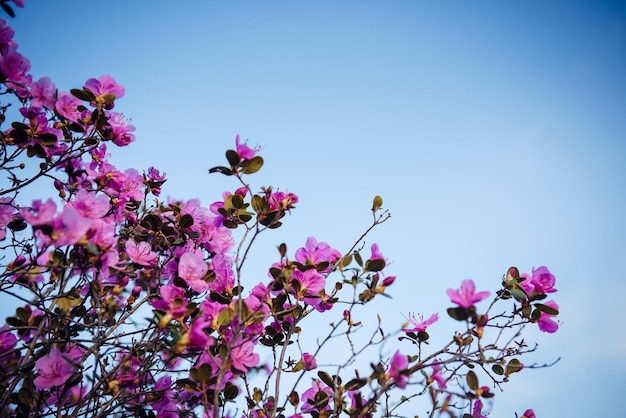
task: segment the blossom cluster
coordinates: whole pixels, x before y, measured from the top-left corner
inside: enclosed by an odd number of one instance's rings
[[[454,306],[446,313],[466,326],[442,349],[427,350],[430,329],[441,319],[437,312],[427,318],[410,312],[399,331],[409,346],[370,363],[371,370],[352,372],[349,367],[365,348],[390,339],[380,326],[363,348],[356,348],[351,336],[365,327],[357,318],[360,307],[386,294],[397,278],[387,274],[388,261],[376,243],[366,248],[362,237],[345,253],[311,236],[289,257],[286,244],[279,245],[277,260],[253,283],[243,280],[242,268],[249,250],[258,234],[281,227],[284,217],[300,203],[297,194],[267,187],[254,191],[246,177],[259,171],[264,164],[259,147],[250,147],[237,136],[233,148],[225,153],[229,165],[212,167],[209,172],[233,176],[241,185],[204,207],[199,199],[181,200],[160,198],[167,176],[154,167],[118,169],[109,160],[113,147],[123,148],[135,141],[134,128],[115,108],[126,91],[110,74],[86,80],[80,88],[61,91],[49,77],[33,78],[29,60],[18,51],[13,29],[0,19],[0,93],[14,101],[1,104],[1,169],[12,183],[0,189],[0,292],[21,304],[0,329],[0,386],[7,389],[0,396],[0,416],[123,415],[170,417],[199,414],[205,417],[228,416],[227,405],[232,402],[247,417],[284,416],[372,416],[382,408],[381,395],[417,385],[430,392],[434,410],[444,412],[467,407],[473,417],[482,417],[482,400],[494,396],[489,387],[480,385],[472,366],[491,364],[490,378],[498,386],[525,367],[517,358],[533,348],[481,344],[488,326],[502,331],[533,322],[548,334],[558,330],[558,304],[541,300],[555,291],[555,276],[543,265],[526,275],[510,267],[492,304],[480,314],[476,305],[491,296],[468,279],[447,293]],[[300,346],[310,316],[332,319],[330,330],[316,347]],[[340,337],[350,349],[346,359],[328,368],[320,367],[318,354]],[[21,191],[36,181],[43,186],[49,180],[56,196],[21,202]],[[373,227],[390,218],[377,195],[372,208]],[[281,380],[287,374],[298,376],[291,390],[281,392]],[[510,314],[491,314],[494,304],[512,302]],[[253,387],[252,377],[259,374],[266,382]],[[449,388],[464,384],[465,396]],[[10,103],[19,106],[14,116],[8,111]],[[7,116],[20,119],[5,126]],[[30,167],[32,176],[20,172]],[[530,409],[523,416],[535,417]]]

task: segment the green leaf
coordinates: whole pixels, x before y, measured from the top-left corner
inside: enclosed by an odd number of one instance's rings
[[[0,5],[5,12],[12,18],[15,18],[15,14],[12,8],[7,4],[3,1],[0,4]]]
[[[359,252],[355,252],[354,255],[354,257],[358,265],[362,267],[363,265],[363,261],[361,256]]]
[[[466,380],[468,385],[470,389],[475,390],[479,388],[479,386],[478,379],[476,375],[473,371],[469,371],[467,375],[466,376]]]
[[[503,375],[504,373],[504,369],[501,365],[497,364],[496,364],[492,366],[492,370],[495,374],[499,375]]]
[[[225,387],[223,391],[224,398],[227,400],[233,400],[238,396],[239,392],[238,387],[231,383],[232,382],[227,382]]]
[[[523,365],[519,360],[514,358],[510,360],[506,367],[506,371],[505,373],[507,376],[513,373],[519,372],[523,369]]]
[[[223,295],[215,292],[211,292],[209,296],[211,301],[216,302],[223,305],[229,305],[231,301],[231,299],[226,296]]]
[[[212,369],[210,365],[204,362],[199,368],[195,369],[191,369],[191,375],[194,380],[198,383],[202,385],[206,385],[210,381],[212,377]]]
[[[251,203],[252,203],[252,207],[255,212],[259,213],[263,213],[269,210],[270,208],[269,203],[262,197],[258,195],[253,195]]]
[[[232,168],[234,168],[238,167],[241,161],[241,159],[239,155],[236,151],[232,150],[227,150],[226,153],[226,157],[228,161]]]
[[[229,308],[222,310],[219,315],[217,319],[217,322],[218,326],[225,326],[231,324],[235,316],[235,314],[233,310]]]
[[[360,378],[356,378],[347,382],[345,386],[345,390],[348,391],[357,390],[361,388],[367,384],[367,380],[365,379]]]
[[[57,143],[58,139],[55,134],[47,133],[42,133],[37,136],[37,142],[38,140],[41,145],[49,146],[53,145]]]
[[[115,94],[109,93],[110,94],[106,94],[103,98],[104,100],[104,104],[110,104],[114,102],[116,98]]]
[[[193,226],[194,222],[194,221],[193,217],[189,214],[185,214],[180,218],[179,223],[179,227],[182,228],[187,228]]]
[[[374,259],[372,259],[367,261],[365,267],[367,271],[375,272],[379,272],[385,268],[386,264],[385,260],[378,258]]]
[[[230,204],[236,209],[240,209],[244,208],[244,200],[242,196],[238,194],[229,195],[227,199],[230,198]],[[225,202],[225,206],[227,206],[226,201]]]
[[[452,308],[448,308],[447,312],[450,317],[454,319],[459,321],[463,321],[467,319],[469,317],[469,313],[466,309],[459,307],[453,308],[455,307],[450,307]]]
[[[328,386],[334,389],[335,385],[335,383],[333,379],[327,372],[323,371],[319,371],[318,374],[318,375],[323,382]]]
[[[245,160],[241,163],[241,172],[244,174],[252,174],[260,170],[264,162],[261,156],[256,156],[251,159]]]
[[[559,314],[559,311],[547,305],[539,303],[535,303],[535,307],[539,310],[545,313],[550,315],[555,316]]]
[[[31,128],[27,125],[23,123],[15,121],[11,123],[11,126],[16,130],[26,131],[30,129]]]
[[[511,294],[516,300],[520,301],[524,301],[527,299],[527,295],[526,294],[523,290],[517,288],[513,288],[509,290]]]
[[[26,229],[28,225],[27,224],[23,219],[14,219],[7,224],[7,227],[13,231],[20,231]]]
[[[213,173],[218,172],[223,174],[227,176],[231,176],[233,175],[233,171],[229,168],[222,166],[217,166],[208,170],[209,173]]]
[[[81,100],[91,102],[95,101],[96,97],[93,93],[87,90],[81,89],[71,89],[70,92],[72,95]]]

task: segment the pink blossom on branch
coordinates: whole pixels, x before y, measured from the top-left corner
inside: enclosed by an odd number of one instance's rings
[[[384,257],[380,251],[378,246],[375,242],[371,247],[371,254],[372,252],[370,259],[372,260],[376,259],[380,259],[384,260]]]
[[[236,150],[239,155],[242,159],[250,159],[254,157],[259,150],[261,148],[257,147],[253,149],[249,147],[246,143],[240,143],[240,136],[238,133],[236,136]]]
[[[437,313],[432,314],[428,319],[424,320],[423,316],[419,314],[419,321],[416,317],[414,313],[409,313],[408,317],[404,317],[408,322],[414,326],[412,328],[408,327],[402,328],[402,332],[412,332],[416,333],[426,331],[427,327],[432,324],[436,322],[439,318]]]
[[[137,243],[132,240],[127,240],[125,246],[126,253],[132,262],[139,264],[143,266],[150,267],[156,265],[158,255],[151,250],[151,246],[148,242],[144,241]]]
[[[48,354],[40,358],[34,365],[38,375],[34,380],[35,386],[39,389],[49,389],[63,385],[73,373],[75,368],[67,358],[75,360],[80,357],[80,352],[75,350],[71,351],[66,354],[61,352],[58,348],[53,347]]]
[[[208,267],[201,251],[193,251],[191,252],[187,252],[182,255],[178,264],[178,274],[190,288],[199,293],[203,292],[208,289],[209,285],[204,279],[204,277],[208,271]]]
[[[56,87],[49,77],[42,77],[31,85],[31,107],[44,107],[51,110],[54,109],[56,100],[55,95],[56,91]]]
[[[334,263],[341,257],[341,253],[337,250],[332,248],[325,242],[318,242],[314,237],[308,237],[304,247],[298,249],[295,254],[295,257],[298,262],[305,265],[308,264],[316,265],[323,262]],[[328,271],[330,270],[331,266],[329,266]]]
[[[545,312],[541,312],[540,318],[537,322],[538,326],[541,331],[549,333],[553,333],[557,331],[559,327],[558,322],[554,321],[553,318],[554,316],[549,314]],[[552,300],[545,303],[545,305],[558,311],[559,307],[557,303]]]
[[[400,351],[396,351],[392,357],[390,361],[389,370],[389,375],[394,381],[399,388],[404,389],[408,381],[408,376],[404,372],[408,367],[408,361],[407,356],[400,353]]]
[[[475,293],[475,285],[472,279],[467,279],[462,282],[460,289],[457,291],[450,289],[447,290],[447,294],[451,299],[452,302],[458,305],[463,308],[468,308],[488,297],[490,293],[486,291]]]
[[[555,293],[558,290],[554,286],[556,281],[555,276],[551,273],[547,267],[543,266],[536,268],[532,268],[532,277],[531,282],[534,287],[534,290],[539,294]]]

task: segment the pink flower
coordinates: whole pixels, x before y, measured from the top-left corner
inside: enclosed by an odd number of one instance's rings
[[[167,312],[174,318],[180,318],[187,312],[188,301],[184,295],[185,291],[181,288],[173,285],[163,285],[159,290],[161,298],[153,300],[151,303],[154,308]]]
[[[105,137],[110,140],[118,146],[122,147],[128,145],[135,140],[135,136],[131,132],[135,132],[135,127],[127,123],[127,121],[123,119],[123,114],[115,112],[107,112],[108,120],[107,118],[108,126],[105,126],[104,133]]]
[[[330,388],[320,381],[316,379],[313,379],[312,387],[308,389],[302,394],[301,401],[302,406],[300,411],[304,413],[309,413],[313,411],[330,410],[333,397],[333,392],[331,388]],[[315,403],[316,395],[321,398],[321,396],[317,395],[320,391],[326,394],[329,401],[322,409]]]
[[[56,87],[49,77],[43,77],[38,80],[32,84],[31,89],[31,107],[44,107],[48,109],[54,109],[56,100],[55,95],[56,91]]]
[[[246,143],[241,144],[240,141],[240,135],[236,135],[236,150],[239,155],[242,159],[252,159],[259,150],[259,147],[252,149],[245,144]]]
[[[234,345],[231,351],[231,359],[233,368],[241,372],[245,373],[252,367],[256,366],[259,362],[260,358],[259,355],[253,352],[254,348],[253,342],[248,340],[248,341],[243,342],[239,340],[231,344]]]
[[[447,289],[447,294],[451,299],[452,302],[458,305],[463,308],[469,308],[478,302],[488,297],[490,293],[486,291],[475,293],[475,285],[472,279],[467,279],[462,282],[461,287],[458,292],[452,289]]]
[[[38,375],[34,380],[35,386],[39,389],[49,389],[63,385],[73,373],[75,369],[74,367],[65,357],[72,357],[62,353],[56,347],[51,349],[47,355],[39,359],[35,364]]]
[[[433,373],[430,377],[429,382],[436,381],[439,387],[439,389],[446,389],[447,385],[446,384],[446,380],[443,374],[443,369],[440,363],[437,363],[432,365]],[[436,362],[439,362],[438,358]]]
[[[81,113],[78,109],[79,106],[82,105],[82,101],[67,92],[62,91],[58,93],[58,98],[56,102],[55,107],[58,113],[63,117],[70,121],[75,122],[79,122],[81,119]]]
[[[483,415],[482,414],[482,409],[483,405],[479,398],[475,402],[472,415],[471,414],[472,418],[489,418]]]
[[[536,418],[536,416],[533,410],[534,409],[527,409],[520,418]]]
[[[538,326],[541,331],[549,333],[553,333],[557,331],[559,327],[558,323],[552,319],[555,316],[544,312],[541,312],[540,318],[537,322]],[[544,304],[558,311],[559,307],[557,303],[552,300],[549,301]]]
[[[203,292],[208,289],[209,285],[204,279],[204,277],[208,270],[208,267],[201,252],[185,252],[180,258],[178,265],[178,274],[185,282],[185,283],[195,291],[199,293]]]
[[[370,258],[372,260],[376,259],[380,259],[384,260],[384,257],[380,251],[378,246],[375,242],[373,245],[372,243],[371,250],[372,254]]]
[[[5,326],[0,327],[0,370],[4,371],[3,363],[10,361],[17,354],[19,354],[19,351],[14,349],[18,341],[16,336],[11,332],[11,328],[7,325],[3,325]]]
[[[544,266],[532,270],[532,277],[531,282],[534,286],[535,291],[539,294],[553,293],[557,291],[554,287],[556,279],[554,275],[550,273],[549,269]]]
[[[318,242],[314,237],[309,237],[304,247],[298,249],[295,254],[295,257],[298,262],[305,265],[308,264],[316,265],[323,262],[334,263],[341,257],[341,253],[338,250],[334,249],[324,242]],[[333,266],[329,266],[324,272],[328,272]]]
[[[212,328],[212,319],[208,316],[204,314],[194,320],[188,334],[189,341],[188,346],[191,350],[204,350],[211,346],[216,340],[204,330]]]
[[[402,372],[406,370],[408,366],[408,360],[406,356],[402,354],[397,350],[392,357],[390,361],[389,372],[389,376],[394,380],[396,384],[399,388],[404,389],[408,380],[408,376]]]
[[[325,277],[314,269],[310,269],[303,272],[296,270],[292,276],[292,281],[294,280],[298,282],[300,286],[299,292],[295,295],[298,299],[309,297],[319,297],[320,292],[324,292],[325,281]],[[315,305],[317,301],[313,300],[313,301],[306,300],[306,302]]]
[[[26,76],[27,73],[30,69],[30,63],[28,59],[18,52],[14,46],[9,46],[0,59],[0,69],[9,81],[17,83],[23,83],[27,81]]]
[[[54,229],[52,233],[56,246],[59,247],[67,245],[74,245],[83,238],[88,231],[91,225],[91,220],[82,217],[77,210],[67,205],[60,214],[54,218],[51,224]]]
[[[154,390],[158,392],[162,392],[162,396],[156,396],[157,401],[151,403],[152,406],[160,418],[178,418],[180,415],[175,399],[175,392],[170,389],[172,385],[172,380],[170,376],[163,376],[154,384]]]
[[[415,327],[411,328],[403,328],[402,331],[405,332],[412,332],[417,333],[421,331],[426,331],[427,327],[435,322],[439,319],[437,313],[435,313],[425,320],[422,315],[419,315],[419,322],[413,313],[409,313],[408,318],[404,317]]]
[[[6,228],[9,223],[13,220],[16,210],[12,205],[12,198],[2,197],[0,200],[0,240],[4,240],[6,236]]]
[[[56,205],[53,200],[49,198],[44,204],[40,199],[34,200],[31,208],[21,208],[20,213],[25,220],[33,226],[40,226],[51,222],[56,212]]]
[[[151,246],[148,242],[144,241],[137,243],[129,239],[125,245],[126,252],[131,261],[132,261],[143,266],[149,267],[156,266],[157,254],[151,250]]]
[[[304,370],[308,371],[313,370],[317,368],[317,365],[316,360],[314,356],[308,353],[303,353],[302,357],[302,361]]]
[[[6,21],[0,18],[0,53],[2,53],[10,46],[16,43],[12,41],[14,34],[14,30],[10,26],[6,25]]]
[[[92,105],[97,106],[101,106],[106,102],[105,97],[110,94],[114,94],[116,100],[124,96],[125,92],[124,88],[116,82],[112,76],[108,75],[103,75],[97,79],[93,78],[88,79],[84,85],[84,89],[88,90],[94,94],[96,98]],[[113,102],[103,106],[107,109],[112,109],[114,106]]]
[[[293,193],[287,193],[279,191],[276,191],[265,197],[272,211],[280,211],[278,210],[286,211],[294,208],[296,203],[298,203],[298,197]]]

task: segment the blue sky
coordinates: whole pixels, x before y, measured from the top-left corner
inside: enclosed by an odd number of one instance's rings
[[[398,280],[390,292],[393,297],[362,315],[381,315],[388,329],[398,329],[404,312],[439,313],[443,317],[430,334],[450,332],[445,289],[458,286],[463,278],[473,278],[481,289],[494,289],[510,264],[528,272],[534,266],[547,265],[556,276],[562,325],[557,335],[528,332],[540,345],[536,362],[561,361],[550,369],[521,372],[496,398],[491,416],[513,416],[532,406],[539,417],[572,416],[622,417],[614,407],[626,383],[626,338],[622,300],[624,292],[626,165],[626,3],[611,1],[461,1],[439,2],[401,1],[277,1],[99,2],[30,0],[11,22],[22,53],[30,59],[34,77],[50,76],[61,90],[80,86],[89,78],[111,73],[127,90],[118,106],[136,125],[137,142],[112,154],[119,168],[156,166],[169,174],[164,193],[177,198],[200,198],[207,206],[234,185],[229,179],[207,173],[207,168],[224,163],[224,150],[233,147],[236,134],[262,145],[266,166],[252,181],[256,186],[270,185],[299,194],[300,203],[282,229],[263,236],[247,271],[253,283],[264,278],[266,266],[276,258],[275,245],[285,241],[293,253],[311,235],[345,251],[370,223],[371,198],[380,193],[393,217],[366,239],[378,242]]]

